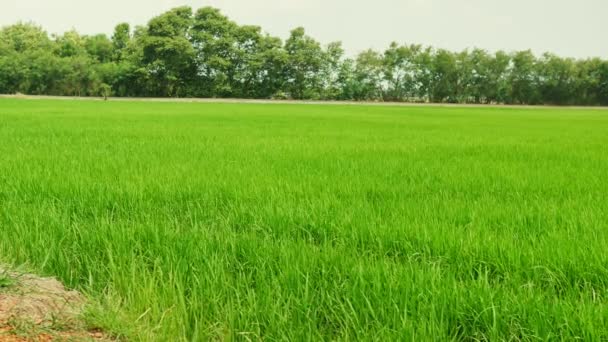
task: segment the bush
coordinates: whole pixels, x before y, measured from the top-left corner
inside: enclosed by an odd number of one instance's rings
[[[99,87],[99,95],[101,96],[106,100],[111,96],[112,92],[111,86],[105,83],[102,83]]]

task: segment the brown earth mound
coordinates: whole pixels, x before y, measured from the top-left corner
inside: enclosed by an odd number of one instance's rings
[[[80,317],[85,304],[85,299],[79,292],[67,290],[59,281],[52,278],[43,278],[30,274],[22,274],[15,272],[10,272],[0,266],[0,342],[19,341],[66,341],[107,340],[102,333],[86,331],[85,326]]]

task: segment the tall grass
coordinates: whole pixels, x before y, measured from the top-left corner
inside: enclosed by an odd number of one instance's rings
[[[0,258],[14,264],[26,264],[46,275],[53,275],[92,296],[101,306],[89,313],[92,322],[131,339],[154,340],[256,339],[281,340],[539,340],[608,340],[608,179],[608,112],[595,110],[451,108],[117,102],[0,100]]]

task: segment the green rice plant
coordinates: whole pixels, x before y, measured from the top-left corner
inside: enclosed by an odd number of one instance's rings
[[[97,304],[90,317],[93,324],[132,340],[220,340],[608,340],[608,252],[608,179],[608,112],[599,109],[422,107],[268,104],[172,103],[168,102],[20,100],[6,99],[0,102],[0,258],[15,264],[28,264],[44,275],[52,275],[90,296]]]

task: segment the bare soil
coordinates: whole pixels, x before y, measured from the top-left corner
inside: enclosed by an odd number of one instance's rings
[[[417,102],[395,102],[373,101],[337,101],[315,100],[287,100],[265,99],[248,99],[226,98],[177,98],[173,97],[161,98],[157,98],[147,97],[143,98],[127,97],[109,97],[107,101],[124,101],[169,102],[202,103],[238,103],[261,104],[301,104],[324,105],[353,105],[357,106],[361,105],[368,106],[376,105],[381,106],[414,107],[449,107],[472,108],[540,108],[559,109],[563,108],[580,109],[597,109],[608,110],[608,107],[594,106],[564,106],[542,105],[515,105],[493,104],[468,104]],[[0,94],[0,98],[15,99],[44,100],[70,100],[93,101],[103,101],[103,98],[95,97],[57,96],[13,94]]]
[[[85,298],[79,292],[66,289],[60,282],[52,278],[45,278],[34,275],[8,271],[0,265],[0,342],[25,341],[73,341],[108,340],[103,333],[95,331],[86,331],[86,326],[82,320],[82,312],[86,303]]]

